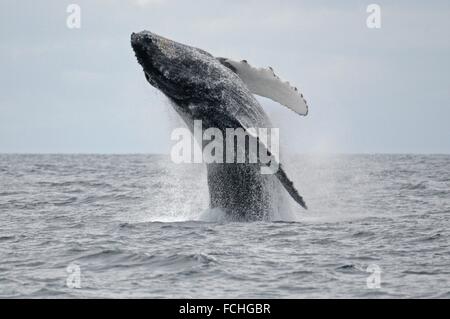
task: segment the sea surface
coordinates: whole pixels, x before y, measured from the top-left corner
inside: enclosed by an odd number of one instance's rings
[[[303,155],[290,158],[288,171],[309,206],[308,211],[295,207],[295,218],[270,222],[232,222],[224,220],[220,212],[208,209],[208,195],[205,166],[173,164],[167,156],[145,155],[0,155],[0,298],[129,298],[133,297],[180,298],[450,298],[450,155]]]

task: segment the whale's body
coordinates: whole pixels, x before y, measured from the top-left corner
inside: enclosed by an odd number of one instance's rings
[[[210,208],[219,208],[225,212],[230,220],[239,221],[271,220],[278,211],[282,202],[283,195],[280,183],[274,174],[261,174],[261,165],[248,163],[210,163],[206,164],[207,170],[207,181],[209,192]],[[226,128],[237,128],[237,125],[230,123],[226,125],[217,122],[215,116],[213,121],[207,118],[202,120],[203,131],[209,128],[219,128],[225,137],[225,132]],[[182,111],[178,105],[174,104],[174,108],[191,130],[193,132],[193,120],[189,115]],[[253,118],[254,127],[270,127],[269,122],[259,121]],[[232,102],[227,98],[221,103],[225,109],[232,107]],[[258,103],[253,102],[251,107],[253,111],[262,111]],[[239,101],[239,95],[233,98]],[[226,148],[225,141],[224,142],[224,149]],[[257,121],[260,126],[257,126]]]
[[[210,128],[218,128],[225,137],[227,128],[240,128],[246,130],[250,128],[272,128],[270,121],[261,106],[235,71],[220,60],[205,51],[166,39],[149,32],[144,31],[131,36],[131,41],[138,60],[144,70],[148,82],[164,93],[172,103],[175,109],[187,125],[193,131],[193,120],[201,120],[203,130]],[[285,201],[286,190],[297,202],[304,206],[303,200],[287,177],[281,165],[275,174],[261,174],[261,163],[224,163],[207,163],[207,179],[211,208],[219,208],[234,220],[271,220]]]

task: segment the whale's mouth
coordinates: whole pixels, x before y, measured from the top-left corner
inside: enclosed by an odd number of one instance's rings
[[[149,84],[156,88],[160,90],[164,93],[169,96],[178,96],[178,91],[175,85],[173,85],[166,75],[168,71],[163,69],[164,68],[159,68],[153,65],[153,62],[149,56],[145,53],[145,57],[143,57],[143,53],[139,50],[135,50],[136,56],[138,61],[142,66],[145,78]]]
[[[174,84],[171,80],[166,77],[165,72],[169,72],[167,70],[159,69],[154,67],[150,68],[143,67],[144,71],[144,75],[148,83],[162,92],[168,97],[176,101],[181,101],[189,97],[183,89],[178,87],[178,85]]]
[[[147,81],[153,86],[160,88],[160,85],[166,82],[168,82],[168,80],[164,75],[164,73],[157,68],[152,65],[151,61],[146,61],[142,63],[141,63],[139,57],[138,60],[142,67],[144,72],[144,75]]]
[[[150,83],[153,86],[157,88],[161,87],[159,83],[163,83],[164,81],[164,79],[158,79],[160,75],[156,75],[155,73],[149,72],[144,68],[144,74],[145,78],[149,84]]]

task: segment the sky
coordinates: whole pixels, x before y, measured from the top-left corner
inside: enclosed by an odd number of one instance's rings
[[[272,66],[277,74],[301,89],[309,105],[309,116],[302,117],[267,99],[257,98],[280,131],[282,145],[294,153],[450,153],[450,1],[341,1],[195,0],[114,0],[62,1],[2,0],[0,7],[0,153],[168,153],[175,142],[170,140],[171,131],[182,124],[163,95],[147,83],[130,46],[130,33],[145,29],[177,41],[204,49],[214,55],[240,60],[245,59],[254,66]],[[367,6],[373,3],[380,5],[381,28],[367,28]],[[67,6],[74,3],[81,8],[80,29],[67,28]]]

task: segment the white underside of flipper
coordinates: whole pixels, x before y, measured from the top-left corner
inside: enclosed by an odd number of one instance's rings
[[[222,63],[234,71],[241,79],[252,93],[261,96],[268,98],[281,104],[287,107],[298,114],[304,116],[308,114],[308,105],[302,94],[296,87],[292,87],[289,82],[285,82],[276,75],[271,67],[267,68],[257,68],[252,66],[245,60],[239,62],[225,58],[218,58]]]

